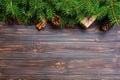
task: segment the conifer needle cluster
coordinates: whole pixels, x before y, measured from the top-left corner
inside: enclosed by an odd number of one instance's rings
[[[110,21],[113,25],[116,25],[120,23],[120,0],[0,0],[0,21],[9,22],[14,22],[27,24],[36,23],[43,21],[50,21],[58,25],[63,25],[70,24],[72,25],[77,23],[81,23],[82,20],[86,17],[88,17],[95,16],[97,20],[101,20],[105,17],[107,16]]]

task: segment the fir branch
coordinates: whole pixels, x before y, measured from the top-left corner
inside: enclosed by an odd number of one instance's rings
[[[120,7],[120,2],[118,2],[114,4],[115,6]]]
[[[10,0],[10,6],[12,10],[12,14],[14,15],[14,12],[12,0]]]
[[[61,18],[61,23],[59,24],[72,24],[80,22],[86,17],[95,16],[93,15],[97,16],[98,21],[99,20],[104,19],[105,16],[107,15],[110,20],[111,20],[112,24],[119,24],[120,20],[120,11],[119,13],[120,7],[120,1],[118,0],[0,0],[0,9],[1,11],[0,16],[0,20],[2,20],[6,18],[11,17],[15,19],[16,20],[21,20],[25,23],[27,24],[31,22],[29,20],[31,19],[35,21],[41,21],[50,20],[50,21],[54,20],[55,16],[55,15],[59,15]]]
[[[119,19],[118,21],[117,16],[114,9],[114,5],[113,0],[111,0],[111,8],[114,19],[117,25],[118,23],[119,25]]]
[[[103,12],[104,14],[106,10],[107,11],[110,6],[105,7],[107,6],[104,7],[103,6],[97,15],[96,13],[96,17],[98,17],[102,16]]]

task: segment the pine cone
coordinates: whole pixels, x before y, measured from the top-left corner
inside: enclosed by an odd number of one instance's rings
[[[14,23],[15,21],[15,19],[11,17],[8,17],[7,21],[9,22],[7,23]]]
[[[43,22],[39,22],[36,26],[37,29],[40,30],[44,29],[47,23],[46,21],[41,21]]]
[[[56,15],[54,20],[52,20],[52,24],[55,26],[59,26],[60,24],[60,16]]]
[[[17,25],[20,25],[24,23],[21,21],[21,20],[17,20],[15,21]]]
[[[68,30],[69,28],[70,30],[71,26],[70,24],[66,24],[65,26]]]
[[[100,30],[102,31],[106,31],[110,30],[113,26],[111,23],[109,18],[107,17],[106,17],[101,21]]]

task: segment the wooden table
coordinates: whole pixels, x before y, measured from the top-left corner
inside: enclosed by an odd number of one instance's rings
[[[47,28],[43,31],[37,31],[34,26],[14,25],[5,25],[1,24],[0,27],[0,80],[120,80],[120,27],[115,27],[109,31],[105,33],[98,30],[98,26],[95,24],[91,26],[88,30],[78,29],[73,29],[69,30],[65,29],[51,29],[49,23]]]

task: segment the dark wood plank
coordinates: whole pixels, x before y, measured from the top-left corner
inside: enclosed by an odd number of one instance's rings
[[[36,30],[34,26],[27,26],[19,25],[21,26],[14,25],[12,26],[5,26],[5,29],[3,26],[1,30],[0,28],[0,40],[13,40],[11,41],[16,40],[21,41],[21,40],[25,41],[23,40],[28,40],[39,41],[37,40],[46,41],[72,41],[76,42],[85,41],[120,41],[120,27],[115,27],[111,30],[106,33],[101,32],[97,29],[99,28],[96,28],[96,25],[92,25],[94,26],[87,30],[86,31],[77,29],[69,30],[62,29],[58,30],[51,29],[49,28],[44,31],[40,31],[40,32]]]
[[[117,66],[120,66],[119,64],[120,62],[119,63],[118,59],[114,58],[100,58],[84,59],[70,59],[54,58],[41,58],[39,59],[25,60],[21,59],[23,60],[20,59],[16,60],[0,60],[1,62],[0,67],[13,68],[17,67],[20,68],[18,67],[34,68],[38,67],[39,68],[46,68],[54,66],[60,63],[60,65],[68,66],[68,68],[74,68],[72,69],[81,68],[92,68],[90,69],[94,68],[92,69],[97,68],[102,68],[100,69],[105,68],[120,68]]]
[[[79,74],[83,75],[84,74],[100,74],[98,75],[105,74],[118,74],[116,75],[120,74],[119,67],[120,67],[119,62],[120,62],[119,59],[108,59],[110,58],[106,59],[101,59],[103,58],[97,59],[70,59],[66,60],[68,59],[63,60],[62,58],[56,58],[52,59],[46,58],[42,58],[44,59],[35,60],[31,59],[33,60],[1,60],[1,66],[0,64],[1,70],[0,68],[1,74],[8,75],[13,75],[15,74],[20,75],[24,74],[27,75],[32,74],[30,75],[49,74],[69,74],[74,75]]]
[[[92,53],[87,53],[87,51],[85,52],[80,52],[82,53],[77,52],[73,54],[71,53],[73,52],[66,52],[68,53],[64,52],[50,52],[40,53],[32,52],[34,53],[30,52],[20,52],[12,51],[9,51],[5,52],[1,52],[0,57],[1,55],[0,60],[5,59],[10,59],[8,60],[13,59],[24,59],[24,60],[28,59],[32,59],[47,58],[56,58],[69,59],[69,58],[76,59],[82,59],[86,58],[84,59],[89,58],[89,59],[92,58],[119,58],[120,54],[109,53],[105,52],[107,53],[102,53],[98,52],[98,54],[93,52],[94,53],[90,52]]]
[[[71,58],[119,58],[120,53],[119,52],[120,42],[112,42],[108,43],[104,42],[98,42],[100,43],[96,42],[43,42],[39,41],[35,42],[31,41],[8,41],[10,42],[4,41],[0,41],[1,45],[0,46],[0,52],[1,50],[0,57],[1,55],[0,59],[32,59],[36,58],[39,59],[41,57],[54,57]],[[3,43],[5,44],[2,44]]]
[[[101,79],[106,80],[119,80],[120,78],[118,75],[49,75],[45,74],[47,75],[8,75],[0,76],[0,79],[3,80],[103,80]]]
[[[3,25],[3,23],[0,27],[1,28],[3,29],[1,31],[0,29],[0,33],[7,34],[21,34],[36,35],[42,35],[40,34],[44,35],[49,33],[50,34],[54,33],[59,34],[63,34],[61,33],[65,34],[65,32],[71,34],[79,34],[77,33],[82,34],[87,34],[87,35],[91,34],[96,35],[95,33],[101,34],[99,33],[103,34],[101,33],[103,32],[99,31],[98,27],[99,29],[99,25],[95,23],[96,24],[94,24],[89,28],[86,30],[85,30],[81,28],[80,27],[80,26],[75,25],[74,27],[79,27],[80,29],[76,28],[78,29],[74,28],[73,30],[69,29],[71,30],[67,29],[67,30],[63,28],[62,29],[58,28],[60,29],[55,29],[51,28],[54,26],[52,26],[49,24],[48,24],[46,29],[43,31],[37,31],[34,25],[33,26],[27,25]],[[116,27],[115,25],[115,27],[106,33],[104,34],[112,35],[110,34],[114,35],[119,31],[120,27],[118,26]]]
[[[119,66],[120,60],[116,58],[100,58],[84,59],[86,58],[82,59],[68,59],[56,58],[52,57],[54,58],[47,57],[49,58],[43,58],[32,60],[34,59],[27,60],[29,59],[25,60],[22,59],[18,60],[20,59],[16,60],[18,59],[10,60],[0,60],[1,64],[0,65],[1,69],[0,67],[1,74],[8,75],[13,75],[15,74],[20,75],[24,74],[25,75],[33,75],[46,74],[50,74],[48,75],[53,74],[51,75],[60,74],[69,74],[73,75],[80,74],[82,75],[85,74],[89,75],[87,74],[118,74],[116,75],[120,74],[120,64]]]
[[[19,75],[23,75],[21,74],[30,75],[47,75],[45,74],[51,75],[49,74],[53,75],[57,75],[55,74],[60,75],[68,75],[66,74],[70,75],[68,74],[75,75],[81,75],[85,74],[89,75],[90,74],[95,75],[93,74],[104,75],[102,74],[113,75],[111,74],[116,75],[120,75],[120,70],[116,69],[87,69],[83,68],[77,69],[71,69],[67,71],[66,72],[66,68],[65,70],[63,69],[64,70],[60,69],[59,70],[57,69],[43,69],[45,68],[41,69],[35,68],[34,69],[28,68],[29,69],[21,68],[0,68],[1,72],[1,74],[6,75],[16,75],[14,74]]]
[[[80,34],[82,35],[78,34],[73,35],[69,34],[69,35],[65,33],[66,34],[62,34],[56,35],[56,33],[52,33],[55,35],[50,34],[52,35],[40,35],[42,36],[38,35],[23,35],[9,34],[1,34],[0,36],[0,40],[3,41],[3,40],[10,41],[15,41],[13,40],[22,41],[50,41],[57,42],[61,41],[70,42],[68,41],[73,42],[87,42],[88,41],[93,42],[97,41],[95,42],[99,41],[97,42],[103,41],[107,41],[105,42],[110,41],[118,41],[116,42],[120,41],[120,36],[118,35],[107,35],[105,36],[101,34],[100,35],[96,35],[88,34],[90,35],[86,34]]]

